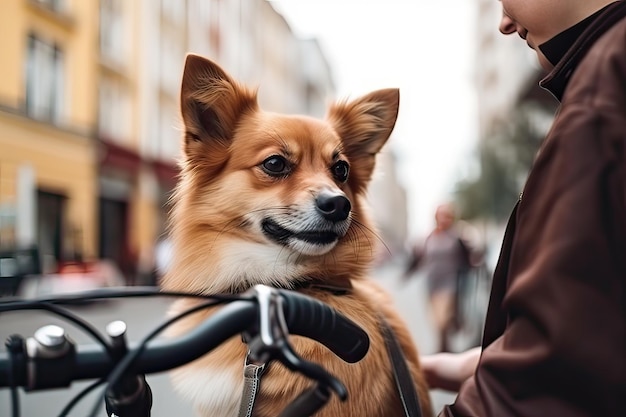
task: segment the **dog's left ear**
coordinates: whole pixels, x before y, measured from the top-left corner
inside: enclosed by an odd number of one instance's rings
[[[256,92],[248,89],[234,80],[220,67],[216,63],[194,54],[187,54],[182,81],[180,102],[185,131],[184,136],[183,149],[186,160],[190,163],[200,163],[206,168],[217,168],[224,160],[225,151],[229,145],[238,122],[243,114],[257,110],[257,103]]]
[[[352,101],[344,101],[336,103],[329,108],[327,118],[332,124],[342,140],[344,147],[344,152],[349,159],[352,166],[351,175],[359,175],[358,182],[363,184],[370,180],[374,168],[376,155],[387,141],[395,125],[399,108],[399,89],[384,89],[375,91]]]

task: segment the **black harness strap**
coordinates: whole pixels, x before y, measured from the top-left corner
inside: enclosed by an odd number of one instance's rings
[[[379,315],[380,326],[392,367],[394,379],[402,405],[405,417],[422,417],[421,409],[418,395],[403,352],[395,335],[385,318]],[[244,391],[239,416],[250,416],[252,412],[261,381],[264,365],[260,366],[244,367]],[[297,284],[292,290],[311,288],[321,289],[339,295],[344,295],[350,293],[352,283],[348,280],[339,284],[315,281],[304,281]],[[317,405],[318,399],[308,395],[300,399],[300,405],[305,404],[309,406],[315,404],[315,411],[320,407]]]
[[[390,359],[394,378],[399,395],[404,411],[405,417],[422,417],[421,409],[418,395],[414,383],[407,365],[405,357],[392,329],[384,318],[380,316],[380,324]]]

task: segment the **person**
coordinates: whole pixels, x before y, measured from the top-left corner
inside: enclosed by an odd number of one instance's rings
[[[506,229],[498,263],[494,271],[492,287],[481,346],[463,354],[425,357],[422,364],[433,388],[459,389],[456,400],[441,411],[440,416],[563,416],[625,416],[626,371],[626,1],[588,0],[502,0],[503,14],[499,30],[505,35],[518,34],[537,54],[541,63],[550,73],[539,83],[560,101],[560,108],[536,158],[519,200],[515,206]]]
[[[413,248],[408,266],[405,272],[405,278],[413,276],[416,271],[423,272],[427,282],[428,297],[432,315],[439,341],[439,351],[450,351],[450,335],[459,325],[458,306],[459,284],[471,265],[469,245],[462,238],[457,226],[455,206],[451,203],[444,203],[437,207],[435,213],[435,228],[427,237],[422,245],[417,245]]]

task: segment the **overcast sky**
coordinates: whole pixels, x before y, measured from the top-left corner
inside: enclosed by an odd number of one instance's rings
[[[409,194],[410,235],[422,235],[431,228],[434,209],[439,202],[447,199],[455,181],[469,170],[468,158],[476,139],[475,100],[472,86],[474,50],[474,1],[465,0],[271,0],[275,8],[283,14],[296,34],[305,37],[316,36],[329,59],[334,72],[338,95],[352,97],[380,88],[399,87],[401,98],[400,112],[390,145],[398,156],[398,175]]]

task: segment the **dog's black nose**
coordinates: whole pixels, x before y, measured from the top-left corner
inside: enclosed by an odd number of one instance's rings
[[[349,215],[351,208],[351,203],[344,195],[332,194],[322,192],[316,199],[316,206],[318,210],[327,220],[335,222],[345,220]]]

